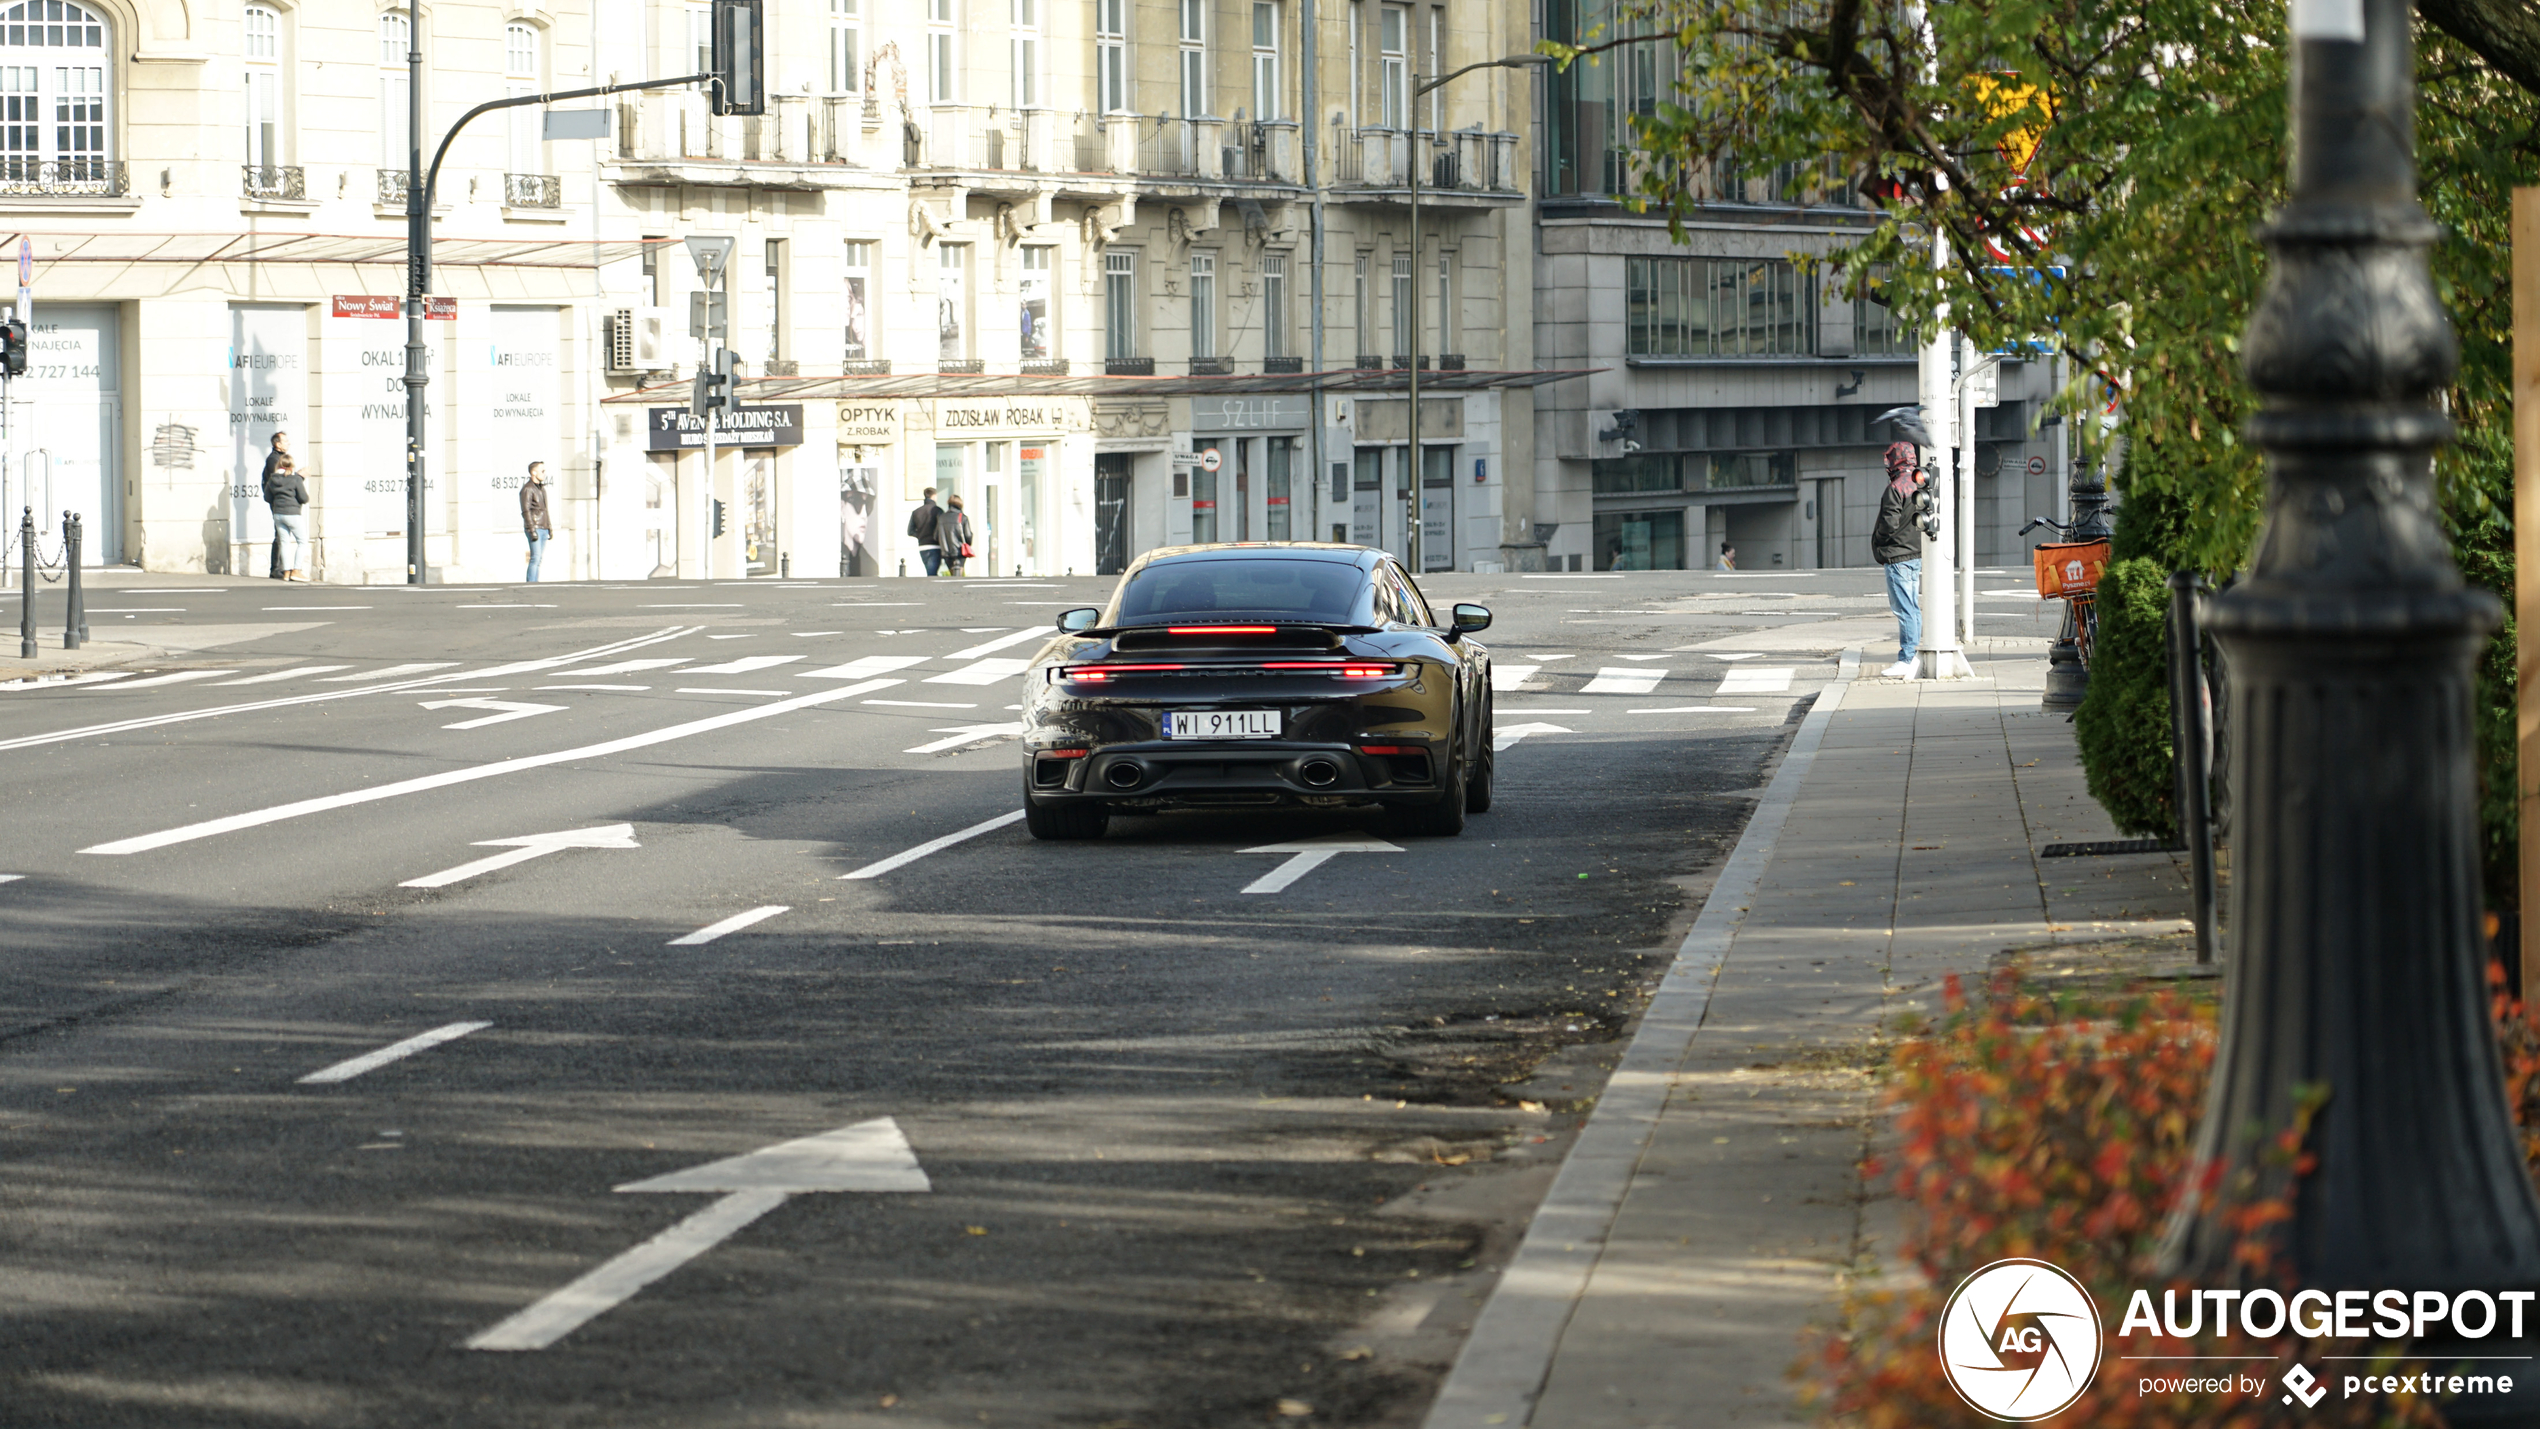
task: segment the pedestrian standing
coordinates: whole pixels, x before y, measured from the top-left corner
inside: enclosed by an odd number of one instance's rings
[[[1872,534],[1872,554],[1885,569],[1889,605],[1899,625],[1898,662],[1881,672],[1884,678],[1907,680],[1916,678],[1922,621],[1918,600],[1927,518],[1936,511],[1936,502],[1927,489],[1928,474],[1920,469],[1915,447],[1903,441],[1889,445],[1884,459],[1888,477]]]
[[[1715,569],[1721,571],[1733,571],[1737,569],[1735,548],[1728,542],[1722,541]]]
[[[303,512],[310,498],[306,485],[290,455],[278,453],[263,481],[263,496],[271,509],[275,533],[274,544],[283,568],[281,578],[287,581],[303,581],[302,564],[306,541]]]
[[[533,461],[527,466],[527,478],[520,490],[520,506],[527,546],[527,583],[539,582],[543,550],[552,535],[543,462]]]
[[[290,456],[288,433],[276,432],[271,439],[269,450],[260,475],[260,491],[264,482],[269,482],[274,472],[276,462]],[[270,577],[277,580],[284,579],[285,567],[283,561],[282,543],[277,539],[270,543]]]
[[[957,577],[965,575],[965,563],[973,554],[973,530],[960,496],[952,495],[937,521],[946,575]]]
[[[918,542],[917,548],[927,576],[931,577],[939,574],[943,553],[938,528],[944,510],[935,503],[936,488],[926,487],[921,502],[910,516],[907,528],[908,535]]]

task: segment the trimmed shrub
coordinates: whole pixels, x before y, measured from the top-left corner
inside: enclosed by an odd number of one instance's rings
[[[2087,693],[2073,720],[2089,791],[2124,833],[2177,839],[2174,757],[2167,671],[2168,571],[2156,560],[2138,556],[2111,562],[2097,585],[2098,627],[2092,650]]]

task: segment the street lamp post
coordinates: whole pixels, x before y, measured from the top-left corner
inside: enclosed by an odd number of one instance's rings
[[[1408,369],[1408,498],[1406,504],[1406,536],[1409,564],[1415,577],[1423,573],[1421,538],[1424,470],[1422,461],[1420,403],[1421,288],[1422,284],[1419,193],[1422,162],[1418,101],[1449,82],[1475,70],[1490,68],[1524,69],[1554,63],[1551,55],[1521,54],[1477,62],[1416,84],[1411,95],[1406,151],[1409,174],[1409,217],[1411,264]]]
[[[2359,6],[2293,6],[2293,196],[2265,231],[2273,268],[2247,329],[2245,369],[2262,402],[2246,433],[2266,454],[2270,480],[2265,522],[2249,577],[2212,602],[2210,625],[2229,657],[2238,828],[2233,884],[2235,951],[2217,1062],[2189,1179],[2220,1190],[2174,1215],[2160,1248],[2163,1269],[2212,1283],[2238,1283],[2232,1213],[2261,1198],[2289,1197],[2293,1216],[2266,1231],[2279,1274],[2306,1290],[2495,1291],[2540,1288],[2540,1206],[2506,1105],[2485,996],[2472,731],[2473,663],[2501,615],[2493,597],[2465,586],[2451,560],[2432,489],[2432,454],[2454,431],[2436,400],[2455,372],[2458,352],[2425,256],[2438,231],[2416,201],[2409,0],[2362,0]],[[2516,1394],[2446,1404],[2453,1422],[2540,1422],[2540,1376],[2518,1376]],[[2317,1166],[2299,1176],[2269,1146],[2315,1089],[2325,1089],[2307,1138]],[[2489,1340],[2485,1354],[2521,1351]]]

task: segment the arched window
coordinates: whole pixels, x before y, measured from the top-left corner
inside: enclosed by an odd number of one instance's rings
[[[109,29],[103,17],[67,0],[23,0],[0,10],[0,178],[13,186],[88,187],[110,182],[108,103]]]
[[[277,11],[262,5],[248,5],[244,11],[244,39],[245,163],[252,169],[267,169],[283,164],[283,108],[281,18]]]

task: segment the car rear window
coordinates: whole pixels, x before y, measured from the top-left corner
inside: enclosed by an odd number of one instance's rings
[[[1119,593],[1110,625],[1162,623],[1185,619],[1203,621],[1239,616],[1273,617],[1307,624],[1361,624],[1367,580],[1355,564],[1315,560],[1230,558],[1153,564],[1133,575]]]

